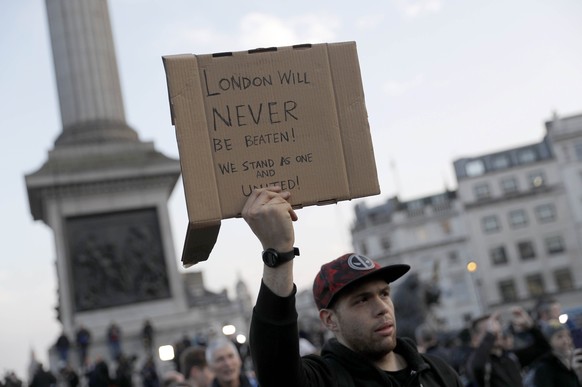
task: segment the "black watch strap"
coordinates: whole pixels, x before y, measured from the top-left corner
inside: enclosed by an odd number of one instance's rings
[[[296,256],[299,256],[300,254],[299,248],[295,247],[294,247],[292,251],[287,252],[283,253],[279,253],[279,256],[283,262],[286,262],[292,259]]]
[[[299,248],[294,247],[292,251],[281,253],[274,249],[269,248],[262,252],[262,257],[265,264],[270,267],[276,267],[282,264],[291,260],[296,256],[299,256],[300,254]]]

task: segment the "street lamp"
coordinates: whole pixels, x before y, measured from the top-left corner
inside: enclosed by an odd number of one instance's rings
[[[159,347],[158,351],[159,353],[159,357],[161,361],[166,361],[173,360],[175,355],[174,354],[174,349],[172,345],[164,345]]]
[[[233,335],[236,331],[236,327],[234,325],[230,324],[226,325],[224,325],[222,329],[222,333],[227,336]]]
[[[478,278],[476,278],[476,274],[478,267],[477,263],[474,261],[469,261],[466,266],[466,268],[469,273],[473,288],[477,302],[478,309],[480,314],[484,314],[484,308],[483,301],[481,295],[481,291],[480,282]]]
[[[236,339],[237,343],[242,344],[244,344],[245,343],[247,339],[245,335],[243,334],[238,334],[236,337]]]

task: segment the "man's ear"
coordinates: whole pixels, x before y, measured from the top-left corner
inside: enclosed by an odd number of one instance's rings
[[[337,315],[335,311],[331,309],[321,309],[319,312],[319,316],[321,321],[325,327],[329,330],[333,332],[337,332],[338,328]]]

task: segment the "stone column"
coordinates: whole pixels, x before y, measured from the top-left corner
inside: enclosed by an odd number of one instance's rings
[[[122,96],[107,0],[46,0],[47,13],[63,130],[54,145],[63,145],[117,141],[137,141],[137,134],[126,123]]]

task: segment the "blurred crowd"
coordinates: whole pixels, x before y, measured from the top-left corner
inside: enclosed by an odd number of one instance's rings
[[[465,387],[500,387],[504,386],[527,387],[582,387],[582,343],[572,339],[579,336],[582,326],[579,321],[577,325],[572,320],[561,322],[564,317],[560,303],[553,299],[544,299],[539,302],[531,312],[517,306],[478,317],[456,335],[445,335],[423,324],[416,328],[415,337],[420,352],[435,355],[446,361],[458,372]]]
[[[463,330],[443,333],[427,322],[417,326],[413,337],[420,352],[440,357],[455,369],[466,387],[499,387],[503,386],[546,387],[550,386],[569,387],[582,387],[582,345],[579,341],[581,324],[573,321],[560,321],[561,305],[557,300],[541,300],[532,311],[519,307],[496,311],[472,320]],[[121,328],[113,322],[106,331],[110,358],[96,358],[90,361],[88,356],[91,344],[91,333],[83,326],[77,330],[74,344],[63,334],[54,342],[59,358],[58,372],[54,373],[38,361],[28,383],[28,387],[211,387],[222,387],[226,386],[251,387],[257,386],[247,344],[237,342],[225,336],[211,337],[182,335],[173,345],[174,355],[171,370],[160,373],[154,359],[153,339],[154,329],[149,321],[145,321],[142,333],[143,353],[128,356],[123,352]],[[300,330],[299,336],[301,356],[319,352],[322,344],[321,330],[314,332]],[[13,372],[7,372],[0,382],[0,387],[22,387],[26,384]],[[81,363],[77,366],[71,365],[70,352],[71,348],[76,348]]]

